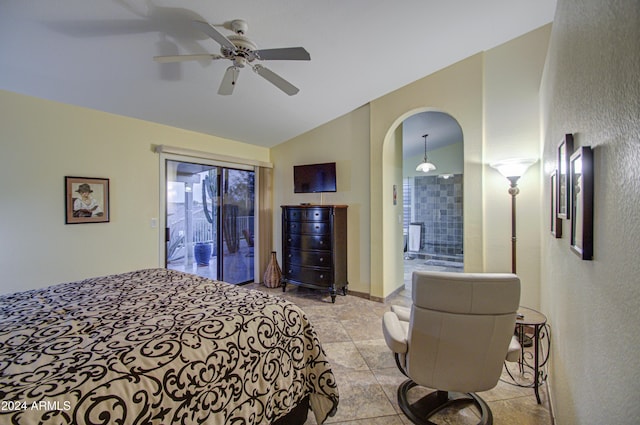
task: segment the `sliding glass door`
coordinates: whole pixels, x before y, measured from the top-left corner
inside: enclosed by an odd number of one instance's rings
[[[166,160],[166,267],[236,284],[250,282],[254,280],[254,250],[255,176],[254,171],[237,169],[209,164],[171,160]]]

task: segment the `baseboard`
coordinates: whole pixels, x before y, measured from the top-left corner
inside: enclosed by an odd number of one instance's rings
[[[396,295],[401,291],[405,289],[405,286],[400,286],[390,294],[386,297],[382,298],[382,297],[373,296],[367,293],[358,292],[349,290],[348,293],[350,295],[376,302],[382,303],[386,303],[388,300]]]
[[[548,381],[549,380],[545,380],[544,384],[547,393],[549,410],[551,422],[551,425],[555,425],[556,423],[555,413],[553,407],[553,401],[550,388]]]
[[[350,290],[348,290],[348,295],[351,295],[356,297],[363,298],[369,300],[371,300],[371,298],[369,294]]]

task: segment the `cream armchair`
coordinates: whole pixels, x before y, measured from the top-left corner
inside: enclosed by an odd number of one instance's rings
[[[513,360],[521,350],[514,336],[515,320],[520,298],[520,280],[513,274],[414,272],[412,282],[412,304],[411,308],[395,306],[383,316],[383,331],[387,345],[394,354],[399,370],[409,378],[398,389],[398,403],[407,417],[416,424],[430,424],[428,418],[450,404],[460,402],[470,402],[476,405],[481,415],[480,424],[492,424],[492,414],[487,404],[475,393],[493,388],[498,382],[505,359]],[[407,393],[417,385],[437,390],[417,402],[409,405]]]

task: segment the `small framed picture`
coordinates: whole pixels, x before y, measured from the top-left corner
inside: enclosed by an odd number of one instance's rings
[[[558,170],[556,169],[551,173],[550,180],[550,226],[551,234],[555,236],[555,238],[562,238],[562,219],[558,216],[557,212],[558,194]]]
[[[571,233],[570,244],[571,250],[577,254],[582,260],[593,260],[593,219],[594,197],[594,183],[593,154],[590,147],[581,147],[570,156],[570,177],[572,197],[571,226]]]
[[[77,177],[65,176],[65,204],[66,208],[65,221],[66,224],[75,224],[90,223],[109,222],[109,179],[101,178]]]
[[[558,161],[558,191],[557,212],[557,216],[562,219],[570,219],[571,217],[570,213],[571,189],[569,179],[569,162],[570,156],[573,152],[574,148],[573,149],[574,142],[572,134],[566,134],[558,146],[557,163]]]

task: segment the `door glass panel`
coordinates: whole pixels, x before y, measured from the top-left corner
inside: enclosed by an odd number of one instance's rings
[[[241,283],[254,280],[254,226],[255,176],[253,171],[224,168],[222,175],[222,235],[223,257],[222,272],[226,283]]]
[[[168,236],[166,244],[166,258],[167,268],[188,272],[215,279],[219,277],[216,258],[217,246],[217,211],[212,206],[211,196],[207,196],[208,206],[206,211],[203,199],[203,189],[207,192],[210,175],[217,181],[218,167],[207,165],[168,160],[166,167],[167,182],[166,207],[166,219]]]
[[[166,160],[166,219],[167,227],[166,250],[166,267],[236,284],[253,281],[254,273],[253,250],[254,216],[254,172],[203,164]]]

